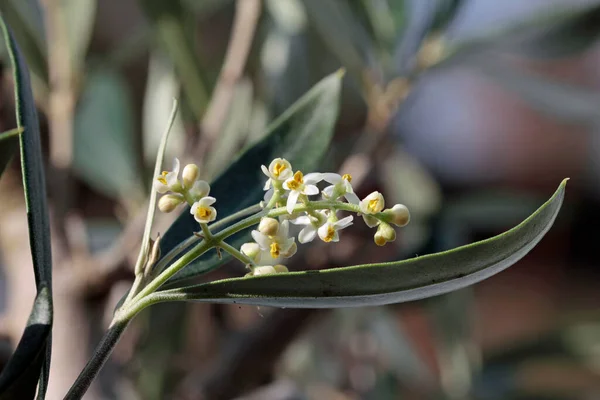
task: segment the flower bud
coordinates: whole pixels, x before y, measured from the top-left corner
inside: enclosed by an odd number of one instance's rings
[[[287,258],[292,257],[297,251],[297,245],[294,241],[287,251],[280,253],[280,256]]]
[[[258,231],[265,235],[269,236],[273,236],[276,235],[279,229],[279,221],[276,219],[268,217],[262,217],[258,227]]]
[[[289,272],[288,268],[284,265],[280,264],[278,264],[273,267],[277,273],[280,273]]]
[[[253,276],[257,276],[264,275],[273,274],[277,273],[276,269],[272,266],[268,265],[266,266],[259,266],[255,267],[252,273]]]
[[[375,232],[374,239],[375,243],[379,246],[384,246],[388,242],[393,242],[396,238],[396,232],[389,224],[381,222],[379,226],[376,233]]]
[[[183,186],[188,189],[192,187],[198,178],[199,174],[199,169],[197,165],[193,164],[189,164],[185,166],[183,170],[182,175]]]
[[[209,195],[210,191],[210,186],[206,181],[200,180],[196,180],[198,181],[195,181],[190,189],[188,189],[188,194],[196,201],[200,200],[200,199]]]
[[[386,217],[389,218],[389,221],[399,227],[405,226],[409,223],[410,219],[410,215],[409,211],[407,207],[401,204],[395,204],[392,208],[385,211]]]
[[[249,258],[255,263],[259,261],[260,255],[260,248],[258,244],[253,242],[248,242],[250,243],[245,243],[241,246],[240,250],[242,254],[243,254]]]
[[[184,201],[183,196],[176,194],[166,194],[161,197],[158,203],[159,210],[165,213],[169,213],[173,211],[176,207]]]

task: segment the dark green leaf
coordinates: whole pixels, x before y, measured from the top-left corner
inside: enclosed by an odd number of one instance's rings
[[[337,117],[342,74],[338,72],[325,78],[292,106],[269,126],[267,136],[245,152],[211,184],[211,195],[217,198],[216,206],[220,219],[259,202],[263,199],[264,192],[262,188],[266,179],[261,170],[261,165],[268,164],[273,158],[282,157],[290,161],[295,169],[310,171],[317,166],[320,159],[324,154],[329,144]],[[199,231],[199,226],[189,212],[189,206],[177,219],[161,239],[161,253],[164,254],[189,237],[193,231]],[[197,275],[222,263],[213,252],[200,258],[177,274],[171,281]],[[247,233],[242,233],[228,243],[238,245],[246,241]]]
[[[483,280],[509,267],[528,253],[542,238],[552,225],[563,202],[566,179],[551,198],[527,219],[513,229],[492,238],[450,250],[402,261],[377,264],[370,264],[325,270],[285,273],[255,277],[226,279],[184,288],[160,291],[156,296],[160,301],[179,300],[193,300],[207,302],[249,304],[271,306],[313,308],[360,306],[368,306],[402,302],[426,298],[453,291]]]
[[[27,328],[13,356],[0,376],[0,399],[24,399],[32,397],[31,392],[37,385],[39,379],[38,398],[44,398],[48,381],[51,343],[50,334],[52,323],[52,298],[51,283],[52,263],[48,211],[46,201],[46,189],[38,119],[32,93],[28,69],[24,59],[10,30],[2,18],[0,24],[6,39],[6,45],[9,50],[14,73],[17,125],[25,129],[20,136],[21,161],[29,231],[29,238],[33,264],[37,295]]]
[[[96,189],[110,196],[116,197],[135,194],[140,195],[141,187],[139,180],[136,165],[133,120],[133,111],[130,97],[126,84],[117,72],[108,68],[99,68],[89,72],[76,112],[74,124],[75,133],[74,142],[74,156],[73,165],[74,171]]]

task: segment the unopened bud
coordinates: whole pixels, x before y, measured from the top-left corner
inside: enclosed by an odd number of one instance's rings
[[[407,207],[401,204],[397,204],[392,207],[384,212],[389,221],[399,227],[405,226],[409,223],[410,219],[410,213]]]
[[[285,258],[288,258],[293,256],[297,251],[297,244],[294,242],[289,248],[286,252],[283,252],[279,255]]]
[[[260,248],[258,244],[253,242],[248,242],[250,243],[245,243],[241,246],[240,251],[246,256],[256,263],[259,260],[260,256]]]
[[[289,272],[288,268],[284,265],[280,264],[278,264],[273,267],[277,273]]]
[[[198,178],[199,174],[199,169],[197,165],[193,164],[189,164],[184,167],[182,174],[182,179],[184,187],[188,189],[192,187]]]
[[[258,227],[258,231],[268,236],[272,236],[276,235],[279,229],[279,221],[276,219],[268,217],[262,217]]]
[[[396,238],[396,233],[394,229],[390,225],[386,223],[380,223],[376,233],[375,232],[374,239],[375,243],[379,246],[384,246],[388,242],[393,242]]]
[[[184,201],[183,197],[177,194],[166,194],[161,197],[158,203],[159,210],[165,213],[170,213],[179,205]]]
[[[273,266],[268,265],[266,266],[259,266],[255,267],[252,273],[253,276],[257,276],[264,275],[273,274],[277,273],[277,272]]]

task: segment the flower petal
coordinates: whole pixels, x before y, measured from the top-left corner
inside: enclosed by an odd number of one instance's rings
[[[251,234],[256,243],[258,243],[258,244],[262,250],[268,250],[271,243],[271,241],[267,236],[256,230],[252,230],[254,231],[251,231]]]
[[[180,162],[178,158],[174,158],[174,160],[172,172],[174,172],[176,176],[178,175],[180,168]]]
[[[342,177],[339,174],[335,173],[323,173],[322,176],[322,180],[323,180],[333,185],[337,184],[338,182],[342,181]]]
[[[266,192],[264,196],[264,200],[265,202],[269,202],[272,197],[274,193],[274,190],[271,188]]]
[[[289,214],[292,214],[295,206],[297,202],[300,192],[296,191],[291,191],[289,194],[287,201],[286,208]]]
[[[325,187],[322,191],[322,193],[325,197],[330,198],[332,197],[335,186],[333,185]]]
[[[349,203],[357,205],[360,203],[360,199],[359,198],[354,192],[348,192],[344,194],[344,196]]]
[[[268,177],[271,178],[271,174],[265,165],[261,165],[261,169],[264,174]]]
[[[168,185],[166,185],[156,179],[155,179],[153,183],[153,189],[157,192],[161,194],[162,194],[166,193],[169,189]]]
[[[312,225],[308,225],[300,231],[298,237],[298,241],[303,244],[306,243],[311,242],[316,237],[317,231]]]
[[[305,175],[304,176],[304,183],[308,185],[317,183],[323,180],[322,175],[324,174],[320,173],[310,173]]]
[[[277,233],[277,237],[282,239],[281,241],[283,242],[288,239],[289,231],[289,220],[285,220],[280,223],[279,229]]]
[[[351,225],[352,225],[353,217],[354,216],[348,216],[339,220],[334,223],[334,228],[335,226],[336,230],[343,229]]]
[[[202,198],[208,196],[208,195],[210,191],[210,186],[207,182],[202,180],[197,180],[194,184],[190,190],[190,193],[193,197],[198,198]]]
[[[309,225],[311,224],[311,220],[310,219],[307,215],[303,215],[289,221],[293,224],[298,225]]]
[[[199,201],[200,204],[204,206],[209,206],[215,203],[216,202],[216,198],[209,196],[208,196],[201,198]]]
[[[319,193],[319,190],[317,186],[310,184],[306,184],[303,192],[307,195],[315,195]]]
[[[265,183],[264,187],[263,185],[263,190],[269,190],[271,185],[271,180],[269,177]]]

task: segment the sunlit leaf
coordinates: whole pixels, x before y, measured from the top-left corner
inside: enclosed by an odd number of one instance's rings
[[[552,225],[563,202],[566,179],[551,198],[527,219],[513,229],[492,238],[443,252],[423,256],[407,260],[376,264],[369,264],[318,271],[293,272],[262,276],[227,279],[183,288],[160,291],[155,295],[158,301],[181,300],[193,300],[205,302],[248,304],[287,307],[340,307],[378,305],[422,299],[453,291],[476,283],[508,268],[528,253],[542,238]]]

